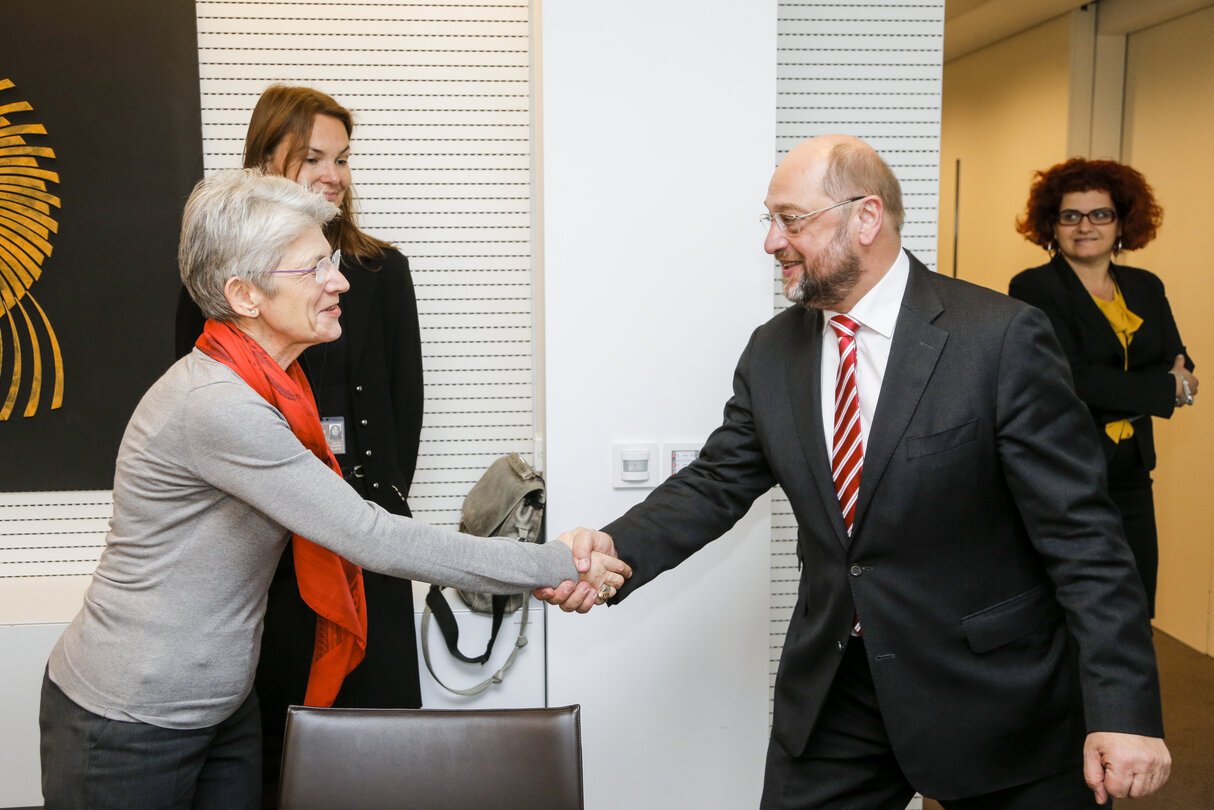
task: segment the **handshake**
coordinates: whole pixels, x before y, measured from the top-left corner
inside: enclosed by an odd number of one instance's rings
[[[578,582],[566,581],[555,588],[547,587],[534,589],[531,593],[537,598],[559,607],[566,612],[587,613],[595,604],[602,604],[614,595],[632,573],[630,566],[617,558],[612,538],[604,532],[581,528],[561,533],[557,539],[571,548],[576,566],[580,574]]]

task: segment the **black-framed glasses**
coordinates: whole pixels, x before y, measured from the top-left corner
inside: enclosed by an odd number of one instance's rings
[[[340,267],[341,251],[337,250],[329,257],[322,258],[313,268],[294,270],[280,270],[262,271],[266,275],[280,274],[295,275],[314,274],[315,282],[323,285],[327,279],[331,269]]]
[[[807,224],[808,219],[835,208],[863,199],[866,195],[859,195],[804,214],[792,215],[777,212],[762,215],[758,220],[768,228],[773,221],[782,232],[796,234]]]
[[[1057,218],[1058,224],[1069,226],[1076,226],[1086,217],[1091,225],[1105,225],[1114,222],[1117,218],[1117,213],[1114,208],[1102,207],[1084,213],[1074,209],[1065,209],[1060,211]]]

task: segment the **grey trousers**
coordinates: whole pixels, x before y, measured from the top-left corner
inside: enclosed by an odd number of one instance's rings
[[[256,810],[260,804],[261,731],[256,697],[252,693],[232,716],[217,725],[200,729],[168,729],[144,723],[109,720],[76,705],[45,675],[40,708],[42,788],[46,810],[126,810],[130,808],[161,808],[215,810]]]

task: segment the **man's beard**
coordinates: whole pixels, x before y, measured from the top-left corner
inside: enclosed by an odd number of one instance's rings
[[[813,260],[806,256],[802,256],[802,274],[795,284],[786,290],[786,297],[792,302],[811,309],[835,309],[857,285],[862,275],[860,257],[847,243],[847,223],[843,222],[838,229],[827,248]]]

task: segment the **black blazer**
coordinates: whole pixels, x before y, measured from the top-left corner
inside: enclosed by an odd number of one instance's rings
[[[778,483],[797,517],[801,578],[775,685],[772,739],[794,756],[804,750],[858,613],[881,710],[898,763],[918,790],[943,799],[983,793],[1040,778],[1081,762],[1083,736],[1088,729],[1163,735],[1159,693],[1145,597],[1115,508],[1100,489],[1104,466],[1092,424],[1070,385],[1070,374],[1048,321],[1039,311],[990,290],[930,272],[914,257],[865,454],[853,536],[848,537],[834,491],[820,405],[822,313],[793,306],[757,329],[740,359],[722,425],[708,439],[699,458],[606,528],[635,572],[619,593],[625,597],[729,529],[761,494]]]
[[[1175,380],[1169,373],[1178,354],[1186,354],[1186,368],[1194,369],[1179,335],[1161,280],[1146,270],[1113,264],[1109,267],[1129,309],[1144,321],[1128,347],[1128,358],[1110,324],[1065,259],[1059,253],[1047,264],[1023,271],[1010,281],[1009,294],[1043,310],[1051,321],[1071,367],[1077,392],[1100,428],[1101,444],[1110,459],[1117,446],[1102,430],[1105,424],[1127,418],[1133,420],[1134,435],[1147,470],[1155,468],[1152,415],[1168,419],[1174,410]]]

